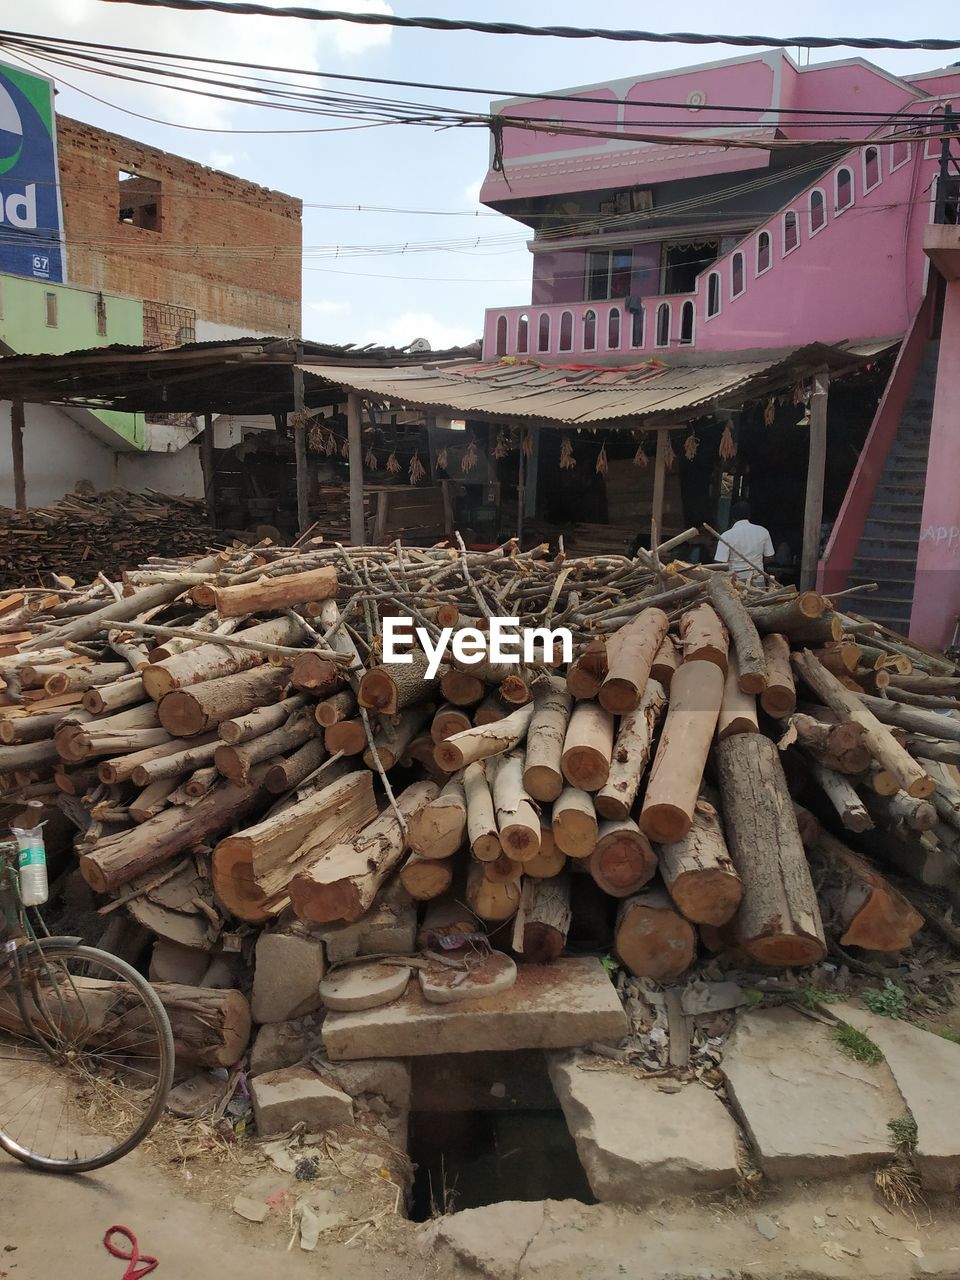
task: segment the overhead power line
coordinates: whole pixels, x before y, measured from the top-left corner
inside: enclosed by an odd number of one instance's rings
[[[502,35],[515,35],[569,39],[597,39],[629,43],[684,44],[696,45],[723,44],[738,47],[775,47],[888,49],[949,50],[960,48],[960,39],[929,38],[905,40],[888,37],[844,37],[705,34],[686,32],[660,33],[641,30],[560,26],[534,26],[518,23],[432,17],[406,17],[394,14],[322,10],[293,6],[279,8],[246,0],[103,0],[108,3],[129,3],[150,8],[167,8],[190,12],[210,11],[233,15],[283,17],[319,22],[341,21],[358,25]]]

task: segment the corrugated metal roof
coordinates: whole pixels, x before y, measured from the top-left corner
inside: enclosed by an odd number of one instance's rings
[[[813,344],[786,352],[751,352],[748,360],[741,353],[730,353],[725,360],[712,352],[709,363],[680,363],[654,359],[628,366],[544,365],[537,362],[506,359],[493,362],[461,361],[389,368],[327,366],[317,363],[300,365],[304,374],[370,397],[419,407],[445,410],[456,416],[497,419],[532,419],[560,425],[579,426],[607,423],[626,425],[628,420],[676,417],[739,398],[744,399],[795,380],[803,371],[826,365],[833,370],[850,369],[891,344],[886,340],[854,348]]]

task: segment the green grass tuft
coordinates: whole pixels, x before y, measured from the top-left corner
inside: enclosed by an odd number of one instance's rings
[[[821,989],[811,984],[806,984],[795,991],[793,996],[794,1002],[811,1011],[815,1011],[819,1005],[829,1005],[840,1001],[844,997],[839,993],[834,991]]]
[[[909,1113],[890,1121],[887,1126],[891,1133],[894,1147],[903,1154],[909,1154],[915,1151],[917,1143],[917,1125],[915,1120]]]
[[[890,980],[886,978],[883,989],[869,988],[862,992],[863,1002],[871,1012],[894,1019],[900,1018],[904,1015],[907,1005],[907,998],[905,992]]]
[[[870,1065],[876,1065],[884,1059],[879,1047],[862,1032],[845,1023],[840,1023],[832,1032],[832,1037],[842,1053],[860,1062]]]
[[[960,1031],[949,1027],[944,1027],[939,1030],[938,1034],[943,1038],[956,1044],[960,1044]]]

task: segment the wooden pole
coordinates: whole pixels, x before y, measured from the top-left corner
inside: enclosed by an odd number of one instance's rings
[[[348,440],[349,458],[350,540],[353,545],[363,545],[365,541],[364,499],[362,460],[362,435],[361,420],[362,400],[355,394],[349,394],[347,402]]]
[[[212,528],[216,524],[215,483],[214,423],[212,413],[203,414],[204,426],[200,441],[200,459],[204,490],[204,497],[208,521]]]
[[[524,519],[525,495],[525,458],[523,450],[523,429],[520,428],[520,444],[518,450],[517,508],[517,536],[518,548],[522,549],[522,543]]]
[[[665,485],[666,455],[668,440],[667,429],[657,429],[657,436],[651,522],[651,549],[656,548],[662,532],[663,522],[662,523]]]
[[[24,401],[13,399],[11,409],[11,444],[15,499],[15,507],[19,510],[26,510],[26,493],[23,448],[23,433],[25,426],[25,416]]]
[[[296,348],[295,363],[293,368],[294,430],[298,524],[298,530],[302,535],[310,525],[308,505],[308,471],[306,441],[306,430],[303,371],[299,366],[303,358],[303,348],[299,343]]]
[[[808,453],[808,466],[805,498],[800,586],[801,590],[813,589],[816,579],[823,508],[823,493],[826,453],[829,371],[823,368],[814,375],[814,388],[811,396]]]

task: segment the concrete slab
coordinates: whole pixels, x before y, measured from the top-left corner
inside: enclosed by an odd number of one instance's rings
[[[670,1194],[687,1194],[735,1185],[739,1175],[736,1125],[714,1092],[693,1081],[676,1093],[660,1092],[657,1080],[640,1079],[631,1072],[603,1066],[603,1060],[580,1051],[547,1055],[549,1073],[593,1193],[599,1201],[635,1204]]]
[[[249,1074],[255,1075],[278,1070],[295,1065],[303,1061],[314,1051],[322,1048],[322,1013],[314,1013],[298,1019],[262,1025],[256,1034],[250,1053]]]
[[[258,1135],[262,1138],[287,1133],[298,1124],[304,1124],[306,1132],[317,1133],[353,1122],[353,1104],[351,1098],[341,1090],[325,1082],[308,1067],[293,1067],[262,1074],[251,1080],[250,1089]]]
[[[463,1005],[439,1006],[427,1003],[416,984],[411,984],[402,1000],[384,1008],[352,1013],[329,1013],[324,1024],[324,1044],[328,1058],[335,1060],[518,1049],[578,1047],[595,1041],[620,1040],[627,1032],[627,1020],[615,990],[598,959],[572,957],[548,966],[521,966],[515,986],[508,991]]]
[[[724,1051],[722,1066],[730,1099],[739,1114],[763,1172],[773,1180],[800,1177],[834,1177],[882,1164],[890,1158],[892,1147],[888,1122],[904,1112],[890,1069],[882,1063],[870,1067],[842,1055],[830,1037],[830,1029],[787,1008],[742,1013]]]
[[[321,1007],[320,984],[326,968],[323,944],[294,926],[283,931],[261,933],[256,944],[254,978],[251,1001],[253,1020],[258,1023],[273,1023],[300,1017]]]
[[[925,1190],[948,1193],[960,1185],[960,1046],[937,1035],[904,1021],[890,1019],[851,1005],[837,1005],[832,1012],[870,1037],[882,1052],[907,1110],[917,1124],[917,1142],[914,1161]]]

